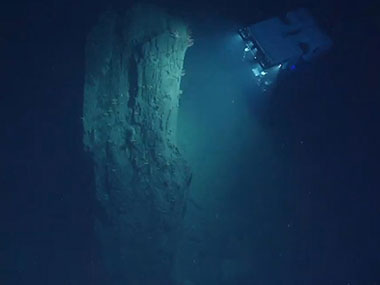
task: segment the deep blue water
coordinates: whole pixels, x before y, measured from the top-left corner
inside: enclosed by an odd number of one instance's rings
[[[187,157],[195,172],[192,198],[206,210],[200,215],[190,207],[186,222],[200,224],[203,215],[212,221],[202,232],[211,252],[204,253],[203,247],[183,246],[184,255],[199,252],[205,256],[203,265],[191,267],[185,257],[183,263],[186,277],[196,284],[213,284],[214,260],[233,260],[239,251],[252,266],[250,275],[234,280],[232,284],[380,284],[379,184],[377,175],[378,153],[379,91],[378,68],[380,61],[377,54],[380,47],[378,11],[371,3],[361,3],[354,7],[334,1],[320,3],[308,1],[254,3],[254,1],[173,3],[167,1],[162,5],[176,8],[186,6],[185,16],[191,21],[193,13],[195,46],[189,51],[185,67],[188,74],[183,83],[184,95],[182,102],[183,145]],[[81,118],[83,87],[85,38],[98,16],[108,5],[100,1],[82,2],[40,2],[10,3],[0,13],[0,118],[1,124],[0,167],[0,284],[102,284],[102,269],[99,265],[98,247],[92,230],[93,204],[93,176],[90,159],[83,153]],[[313,64],[298,68],[293,74],[282,76],[271,94],[263,95],[245,79],[244,66],[237,64],[234,44],[229,41],[229,27],[267,18],[299,6],[309,8],[334,40],[334,47],[329,54]],[[126,4],[116,0],[113,6],[119,8]],[[210,143],[210,135],[217,140],[217,144]],[[239,244],[250,244],[245,248],[238,248]],[[213,178],[223,175],[218,183]],[[198,189],[210,189],[205,193]]]

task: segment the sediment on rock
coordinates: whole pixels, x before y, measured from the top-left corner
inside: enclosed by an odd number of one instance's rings
[[[88,37],[86,48],[86,67],[83,118],[84,133],[83,140],[85,148],[92,156],[95,170],[96,198],[100,210],[95,225],[95,231],[102,247],[102,256],[112,284],[125,284],[119,282],[141,282],[138,284],[149,284],[154,279],[157,285],[170,279],[172,262],[185,209],[188,185],[190,181],[190,171],[176,145],[176,130],[181,78],[184,74],[183,65],[186,50],[192,43],[187,26],[179,19],[154,6],[140,5],[123,14],[107,11],[101,18]]]

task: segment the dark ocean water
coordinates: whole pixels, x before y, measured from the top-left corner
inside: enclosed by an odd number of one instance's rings
[[[186,229],[195,229],[193,239],[199,242],[183,241],[178,268],[183,278],[197,284],[380,284],[380,254],[378,158],[379,84],[379,67],[380,30],[378,11],[374,4],[361,2],[354,6],[332,1],[317,2],[307,1],[282,2],[236,1],[182,3],[166,1],[159,3],[183,14],[192,25],[195,44],[188,52],[185,65],[187,75],[184,79],[180,118],[180,143],[194,173],[189,206],[185,221]],[[102,269],[99,264],[98,247],[92,228],[93,208],[93,177],[91,162],[83,151],[81,117],[82,112],[85,38],[101,12],[110,5],[100,2],[31,1],[22,3],[9,3],[0,13],[0,118],[1,124],[0,167],[0,284],[101,284]],[[329,54],[312,64],[301,67],[293,74],[281,76],[271,94],[262,94],[248,78],[249,70],[239,60],[239,44],[232,40],[235,26],[277,15],[299,6],[309,8],[334,41],[334,47]],[[114,0],[113,7],[120,9],[127,4]]]

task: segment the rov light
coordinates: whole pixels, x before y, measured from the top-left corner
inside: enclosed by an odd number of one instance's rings
[[[260,75],[260,71],[259,66],[255,66],[257,67],[254,67],[251,69],[255,76],[255,77],[259,77]]]
[[[263,71],[262,70],[260,74],[263,76],[267,74],[267,72]]]
[[[244,51],[247,52],[249,51],[249,48],[247,47],[245,47]]]

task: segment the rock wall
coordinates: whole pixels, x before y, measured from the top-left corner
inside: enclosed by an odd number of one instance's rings
[[[102,249],[102,256],[110,279],[108,284],[171,284],[171,269],[184,214],[188,187],[191,182],[191,173],[176,145],[176,130],[181,78],[184,74],[183,65],[186,50],[192,43],[187,26],[179,19],[154,6],[140,5],[121,15],[110,11],[103,15],[88,37],[86,49],[86,67],[83,118],[84,134],[83,139],[85,148],[93,157],[98,208],[95,227]]]

